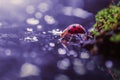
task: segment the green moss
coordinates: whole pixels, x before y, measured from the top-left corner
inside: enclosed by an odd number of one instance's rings
[[[103,31],[108,31],[116,29],[119,25],[120,27],[120,2],[116,5],[111,5],[107,8],[103,9],[104,10],[99,11],[95,17],[96,19],[96,24],[95,22],[94,26],[99,32],[99,29]]]
[[[98,36],[99,34],[99,32],[95,30],[93,30],[92,33],[93,35]]]
[[[115,42],[120,42],[120,34],[119,34],[112,36],[110,39],[110,41]]]

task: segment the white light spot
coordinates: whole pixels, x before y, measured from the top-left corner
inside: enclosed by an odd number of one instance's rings
[[[83,59],[89,59],[90,57],[90,55],[86,52],[81,52],[80,57]]]
[[[58,51],[59,54],[64,55],[66,54],[66,50],[63,48],[59,48]]]
[[[29,32],[33,32],[33,29],[31,28],[27,28],[28,33]]]
[[[107,68],[112,68],[113,66],[113,62],[111,61],[107,61],[106,60],[105,65]]]
[[[44,34],[46,34],[46,32],[41,32]]]
[[[54,29],[49,33],[52,33],[54,35],[59,35],[63,32],[58,30],[60,29]]]
[[[34,18],[28,18],[26,21],[27,23],[31,25],[35,25],[39,24],[39,20]]]
[[[60,74],[56,76],[55,79],[56,80],[70,80],[68,76],[61,74]]]
[[[43,2],[41,3],[40,3],[38,7],[39,11],[44,12],[48,11],[50,6],[48,6],[50,5],[44,2]]]
[[[11,54],[11,50],[10,49],[6,49],[8,50],[5,50],[5,54],[8,56],[12,55]]]
[[[58,61],[57,65],[59,69],[65,70],[68,69],[69,65],[70,67],[70,63],[69,59],[66,58],[60,61]]]
[[[55,24],[56,21],[55,20],[52,16],[46,15],[44,18],[44,21],[45,19],[46,23],[51,24]]]
[[[32,38],[30,37],[26,37],[25,36],[24,41],[29,42],[33,41],[32,40]]]
[[[33,76],[38,76],[40,72],[39,68],[36,66],[30,63],[24,63],[21,68],[20,75],[20,77],[24,77]]]
[[[37,19],[41,19],[43,15],[41,14],[43,13],[37,12],[36,11],[35,16]]]
[[[40,30],[42,29],[42,25],[37,25],[37,29]]]
[[[31,42],[37,42],[38,40],[39,39],[35,36],[29,37],[31,36],[28,36],[24,38],[24,41]]]
[[[35,36],[33,36],[33,40],[34,42],[38,41],[38,38]]]
[[[54,47],[55,47],[55,43],[51,43],[53,42],[49,43],[49,46]]]
[[[73,8],[71,7],[63,7],[62,13],[63,11],[64,15],[71,16],[72,16],[72,12]]]
[[[82,18],[86,18],[90,16],[92,14],[80,8],[74,8],[76,9],[72,9],[74,10],[72,11],[74,16]]]
[[[0,28],[3,24],[2,21],[1,23],[0,21]]]
[[[35,11],[35,9],[33,5],[30,5],[26,7],[26,12],[29,14],[33,14]]]

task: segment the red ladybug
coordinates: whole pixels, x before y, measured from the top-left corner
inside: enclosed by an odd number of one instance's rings
[[[75,34],[86,34],[85,28],[81,25],[79,24],[74,24],[70,25],[64,30],[60,36],[62,37],[60,38],[66,38],[64,37],[70,35],[71,37]]]

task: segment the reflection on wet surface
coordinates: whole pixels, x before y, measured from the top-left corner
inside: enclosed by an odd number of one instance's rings
[[[57,35],[53,35],[52,33],[46,32],[42,32],[37,33],[31,28],[26,28],[24,32],[19,36],[16,34],[2,34],[1,32],[0,43],[0,53],[0,57],[1,66],[0,64],[1,69],[0,71],[2,80],[7,80],[6,78],[14,80],[27,80],[25,79],[32,80],[36,79],[39,80],[59,80],[64,79],[62,80],[80,79],[87,80],[87,79],[83,77],[89,77],[87,78],[98,80],[97,76],[101,76],[101,78],[100,79],[111,78],[110,75],[105,72],[98,69],[99,64],[100,64],[99,60],[97,61],[95,61],[100,58],[98,56],[96,57],[97,59],[95,59],[95,55],[94,57],[90,56],[90,53],[76,45],[75,46],[72,42],[71,46],[70,44],[67,50],[59,41],[59,36]],[[109,61],[105,63],[107,67],[111,67],[112,66],[112,62]],[[103,75],[107,74],[106,75],[106,76]]]
[[[64,1],[56,0],[44,0],[30,1],[26,0],[25,2],[22,0],[10,0],[8,1],[4,0],[0,0],[0,54],[0,80],[110,80],[112,79],[110,75],[107,71],[103,71],[99,69],[102,64],[108,68],[112,67],[115,64],[111,61],[106,61],[104,64],[102,57],[99,55],[91,56],[89,52],[81,47],[80,42],[76,44],[77,43],[72,42],[66,47],[60,43],[60,38],[59,34],[70,24],[75,23],[79,23],[83,25],[87,29],[91,27],[94,22],[94,14],[99,10],[106,6],[110,2],[108,1],[96,1],[94,0],[90,2],[89,0],[74,0],[76,1],[68,0]],[[94,9],[92,5],[96,6],[95,3],[99,3],[99,2],[103,4],[103,6],[99,6]],[[77,40],[82,42],[78,37]],[[91,9],[92,7],[93,11],[89,9]]]

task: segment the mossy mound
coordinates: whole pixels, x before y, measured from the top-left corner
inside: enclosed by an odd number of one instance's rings
[[[120,26],[120,2],[116,5],[111,5],[108,7],[98,12],[96,16],[95,15],[96,21],[95,25],[94,23],[94,28],[95,28],[92,32],[94,36],[97,36],[102,34],[103,33],[118,29]]]

